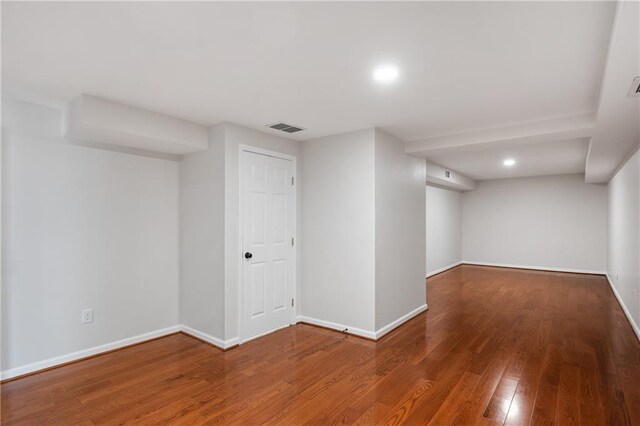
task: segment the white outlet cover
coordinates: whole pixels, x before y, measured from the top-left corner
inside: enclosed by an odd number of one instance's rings
[[[93,310],[91,309],[86,309],[81,312],[81,323],[84,324],[93,322]]]

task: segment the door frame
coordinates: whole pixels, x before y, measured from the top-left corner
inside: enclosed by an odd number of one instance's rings
[[[293,234],[294,242],[292,258],[293,267],[291,283],[290,282],[292,296],[296,303],[292,310],[289,325],[295,325],[297,316],[296,313],[298,304],[297,297],[297,254],[299,241],[297,235],[297,217],[298,213],[297,194],[298,185],[297,172],[297,160],[295,156],[253,146],[245,144],[239,144],[239,185],[238,189],[239,207],[239,249],[238,258],[238,293],[237,297],[238,307],[238,343],[241,344],[278,330],[277,329],[247,339],[244,332],[243,305],[244,277],[243,275],[244,263],[243,253],[244,251],[243,243],[244,227],[244,196],[245,166],[243,160],[243,153],[246,152],[291,161],[292,163],[292,178],[294,179],[293,192],[293,203],[294,207],[293,222]]]

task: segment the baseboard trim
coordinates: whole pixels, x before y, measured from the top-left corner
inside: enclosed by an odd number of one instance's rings
[[[239,342],[239,338],[234,338],[224,341],[183,324],[174,326],[138,335],[124,339],[75,352],[14,368],[0,372],[0,383],[4,383],[35,374],[41,373],[45,371],[113,352],[144,343],[170,335],[178,333],[184,334],[225,351],[238,346]]]
[[[399,327],[416,316],[429,309],[426,303],[417,308],[394,321],[381,328],[376,331],[376,340],[379,339],[390,332]]]
[[[464,263],[460,260],[459,262],[453,263],[447,266],[438,269],[429,273],[427,273],[426,278],[428,278],[439,274],[445,272],[458,266]]]
[[[289,327],[296,324],[287,324],[276,328],[272,330],[267,331],[258,335],[251,337],[241,341],[239,339],[235,339],[239,342],[233,347],[238,346],[238,344],[244,344],[249,342],[271,334]]]
[[[223,350],[227,350],[232,348],[238,346],[240,340],[236,337],[231,339],[225,340],[220,339],[198,330],[188,326],[184,325],[180,325],[180,331],[184,334],[188,335],[206,343],[210,344],[218,348]]]
[[[318,319],[301,315],[297,316],[297,322],[328,329],[332,331],[337,331],[349,334],[369,340],[373,341],[377,341],[385,335],[399,327],[416,316],[429,309],[426,303],[388,324],[374,332],[352,327],[346,325]]]
[[[602,271],[587,270],[577,269],[563,268],[547,267],[540,266],[518,265],[513,264],[491,263],[484,262],[466,261],[466,260],[461,262],[461,264],[466,265],[482,266],[495,267],[516,269],[537,270],[541,271],[558,272],[572,273],[594,275],[606,275],[606,272]]]
[[[0,380],[3,383],[63,366],[95,357],[101,355],[123,349],[180,332],[180,326],[172,326],[123,339],[105,344],[78,351],[17,367],[0,372]]]
[[[361,329],[342,324],[332,322],[318,319],[301,315],[298,315],[296,319],[298,323],[304,323],[336,331],[344,332],[355,336],[362,337],[366,339],[376,341],[376,332]]]
[[[633,318],[630,313],[617,290],[613,284],[611,277],[606,273],[606,278],[613,293],[616,298],[618,303],[622,309],[631,327],[640,342],[640,327],[634,322]]]

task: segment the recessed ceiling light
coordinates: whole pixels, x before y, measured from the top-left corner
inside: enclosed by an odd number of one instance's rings
[[[505,166],[510,167],[514,165],[516,163],[514,159],[505,159],[503,163]]]
[[[389,64],[386,64],[376,67],[373,72],[373,76],[374,80],[380,83],[387,84],[397,80],[399,75],[399,71],[397,67]]]

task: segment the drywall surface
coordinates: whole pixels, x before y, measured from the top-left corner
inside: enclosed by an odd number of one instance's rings
[[[431,184],[455,190],[471,190],[475,189],[476,181],[453,170],[448,169],[426,160],[426,181]],[[447,178],[446,176],[447,171],[451,175]]]
[[[243,250],[240,246],[239,195],[240,158],[239,153],[241,144],[286,154],[298,158],[300,154],[300,143],[281,137],[257,131],[229,123],[224,123],[225,129],[225,198],[224,202],[225,210],[225,326],[225,339],[230,340],[239,337],[238,323],[239,315],[239,294],[240,262]],[[297,184],[297,200],[298,230],[300,225],[300,185]],[[298,245],[298,260],[300,257],[300,243]],[[298,175],[300,172],[300,165],[298,164]],[[299,236],[298,243],[302,240]]]
[[[425,276],[426,272],[425,253],[425,194],[424,187],[426,175],[425,160],[404,154],[404,142],[376,128],[375,133],[375,321],[377,330],[408,314],[426,303],[426,293]]]
[[[617,173],[609,183],[609,220],[608,224],[609,234],[607,273],[623,304],[635,323],[636,333],[640,328],[640,169],[640,150],[633,155]],[[634,300],[634,290],[636,295]]]
[[[607,186],[585,184],[583,174],[569,175],[479,181],[475,190],[463,194],[463,212],[462,231],[463,261],[468,262],[600,272],[605,272],[607,237]]]
[[[427,185],[426,190],[426,257],[427,275],[437,272],[462,261],[462,193],[454,190],[444,189]]]
[[[218,124],[209,129],[209,147],[207,151],[184,156],[180,163],[180,301],[180,318],[182,324],[224,341],[224,312],[225,308],[224,279],[225,236],[224,219],[225,178],[224,174],[225,124]]]
[[[178,325],[179,269],[178,238],[178,166],[176,162],[99,150],[68,144],[60,138],[62,111],[17,101],[3,101],[2,156],[2,371],[172,326]],[[94,309],[94,322],[81,325],[81,309]]]
[[[102,144],[110,144],[171,154],[184,154],[206,150],[208,146],[208,130],[206,126],[163,114],[158,113],[86,94],[82,94],[72,101],[67,109],[63,127],[65,135],[91,141]]]
[[[375,219],[374,128],[302,142],[302,236],[303,240],[302,257],[302,300],[301,315],[315,319],[371,332],[375,332]]]

